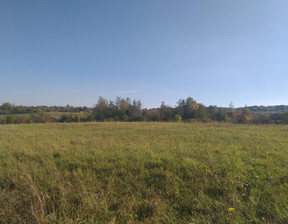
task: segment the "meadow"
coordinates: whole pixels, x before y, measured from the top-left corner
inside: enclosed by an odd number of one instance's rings
[[[43,112],[43,114],[50,116],[53,118],[59,119],[64,115],[76,115],[80,118],[87,118],[90,113],[88,112],[83,111],[79,112]],[[17,117],[26,116],[28,118],[30,118],[32,115],[32,113],[25,113],[15,114],[11,113],[13,114],[0,114],[0,118],[5,118],[10,115],[13,115]],[[36,117],[40,116],[41,113],[33,113],[33,116],[37,116]]]
[[[0,223],[136,223],[288,223],[288,125],[245,125],[227,124],[143,123],[106,122],[95,123],[65,123],[0,125]]]

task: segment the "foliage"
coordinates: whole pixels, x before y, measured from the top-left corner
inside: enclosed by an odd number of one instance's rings
[[[175,114],[174,119],[175,122],[181,122],[182,120],[182,119],[181,115],[177,114]]]
[[[53,112],[74,112],[74,113],[78,112],[87,111],[87,112],[91,110],[91,108],[85,107],[74,107],[69,105],[63,106],[49,106],[51,107],[45,106],[21,106],[23,105],[16,106],[10,103],[7,102],[0,105],[0,114],[25,114],[34,113]]]
[[[67,115],[63,114],[59,121],[59,122],[63,123],[66,122],[64,123],[69,122],[79,122],[80,120],[78,116],[79,115],[73,114]]]
[[[17,122],[17,120],[15,116],[13,115],[9,115],[8,117],[7,115],[6,122],[8,124],[12,124]]]
[[[252,119],[252,112],[246,107],[245,106],[244,110],[239,113],[238,118],[238,122],[241,123],[249,123]]]
[[[141,102],[142,101],[138,100],[139,101],[133,100],[132,104],[130,98],[122,99],[124,98],[117,97],[115,101],[116,102],[106,100],[102,97],[99,97],[98,101],[94,108],[93,109],[93,117],[94,115],[96,121],[114,120],[121,121],[141,121],[142,119],[142,115]]]
[[[258,124],[268,124],[270,123],[272,118],[270,118],[272,117],[268,115],[263,113],[259,113],[259,114],[254,115],[253,119],[253,123]]]
[[[185,119],[191,119],[196,118],[196,112],[199,106],[195,100],[191,97],[188,97],[186,100],[180,99],[177,104],[178,104],[176,108],[177,113],[183,117]]]
[[[162,102],[159,108],[147,109],[142,109],[142,104],[140,100],[133,100],[126,98],[117,97],[114,101],[108,100],[100,96],[98,101],[93,108],[83,107],[75,107],[68,105],[64,107],[49,107],[45,106],[31,107],[18,106],[8,103],[3,103],[0,107],[0,124],[21,123],[43,123],[58,122],[65,123],[69,122],[112,121],[123,121],[127,122],[136,121],[162,121],[166,122],[175,121],[175,117],[181,116],[181,121],[188,122],[209,122],[214,121],[232,123],[241,123],[268,124],[272,123],[277,124],[288,124],[288,119],[285,110],[286,106],[268,106],[270,107],[256,106],[235,109],[232,102],[229,108],[224,108],[211,105],[207,107],[200,103],[198,103],[191,97],[179,100],[176,107],[172,107]],[[12,121],[6,118],[11,115],[15,116],[16,120]],[[276,111],[285,111],[276,113],[271,113],[272,109]]]
[[[283,113],[283,122],[286,124],[288,124],[288,109],[287,111]]]

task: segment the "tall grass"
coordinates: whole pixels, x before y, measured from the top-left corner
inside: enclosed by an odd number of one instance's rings
[[[0,126],[0,223],[210,223],[288,223],[288,126],[267,126],[212,124],[139,123],[76,123],[74,124],[44,124],[10,125]]]

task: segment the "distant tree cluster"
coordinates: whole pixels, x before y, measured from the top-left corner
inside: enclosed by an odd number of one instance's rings
[[[125,99],[120,97],[117,97],[115,101],[109,101],[102,97],[99,97],[98,101],[94,108],[93,109],[92,115],[93,115],[96,121],[143,121],[144,119],[140,100],[136,101],[136,100],[131,101],[129,97]]]
[[[55,118],[48,114],[43,113],[37,114],[39,115],[32,114],[28,116],[26,115],[21,115],[13,114],[6,116],[4,116],[0,117],[0,124],[14,124],[33,123],[56,123],[78,122],[82,121],[83,122],[88,121],[88,119],[89,115],[87,118],[78,118],[80,117],[76,114],[65,114],[65,111],[64,113],[60,119]],[[94,120],[96,119],[92,119],[91,121]]]
[[[202,104],[196,102],[191,96],[186,99],[180,99],[177,103],[176,107],[172,107],[162,102],[160,107],[155,109],[142,109],[140,100],[136,101],[136,100],[131,101],[129,98],[124,99],[119,97],[114,101],[110,101],[100,96],[99,99],[93,110],[92,115],[96,121],[151,121],[182,122],[180,121],[189,122],[207,122],[216,121],[220,122],[241,123],[270,124],[275,124],[288,123],[288,109],[286,112],[270,113],[259,112],[260,109],[255,114],[247,107],[235,109],[232,104],[230,108],[222,108],[215,106],[209,106],[207,107]],[[286,106],[275,106],[274,109],[283,110]],[[263,111],[263,107],[259,107],[261,108]],[[269,107],[269,110],[273,107]]]
[[[252,106],[246,107],[254,113],[282,113],[288,110],[288,106],[286,105],[279,105],[275,106]],[[240,109],[244,109],[242,108],[237,108]]]
[[[142,109],[142,105],[140,100],[133,100],[126,98],[117,97],[114,101],[108,100],[100,96],[94,108],[84,107],[74,107],[68,105],[64,107],[52,106],[54,107],[42,106],[32,107],[22,106],[18,106],[8,103],[3,103],[0,107],[0,124],[29,123],[45,123],[58,122],[62,123],[71,122],[112,121],[141,121],[164,122],[211,122],[215,121],[219,122],[240,123],[269,124],[288,124],[288,106],[269,106],[265,112],[265,107],[261,106],[246,107],[234,109],[233,104],[228,108],[223,108],[211,105],[207,107],[202,104],[198,103],[191,97],[184,99],[180,99],[174,108],[162,102],[159,108],[149,109]],[[59,118],[53,117],[45,112],[60,112],[64,114]],[[87,113],[87,117],[80,117],[76,114],[83,111]]]
[[[16,106],[10,103],[6,102],[7,103],[3,103],[0,107],[0,114],[4,115],[11,114],[24,114],[50,112],[70,112],[77,113],[83,111],[88,111],[92,109],[88,107],[74,107],[69,105],[63,106],[49,106],[51,107],[45,106],[25,106],[19,105],[21,106]]]

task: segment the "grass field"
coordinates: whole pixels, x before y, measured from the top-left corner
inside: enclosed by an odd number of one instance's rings
[[[64,115],[74,115],[72,114],[78,115],[79,118],[87,118],[90,113],[85,111],[80,111],[82,112],[74,112],[76,113],[70,112],[44,112],[44,114],[48,115],[54,118],[59,119]],[[6,115],[2,114],[2,116],[0,113],[0,118],[5,118],[10,115],[17,116],[15,117],[27,116],[25,117],[30,118],[32,115],[31,113],[21,113],[17,114],[10,114]],[[34,113],[33,112],[33,116],[37,116],[36,117],[40,115],[40,113]]]
[[[69,112],[46,112],[44,113],[54,118],[60,119],[63,115],[78,115],[79,118],[87,118],[90,113],[88,112],[83,111],[79,112],[75,112],[77,113]]]
[[[288,126],[267,126],[212,124],[139,123],[111,123],[40,124],[0,125],[0,223],[136,223],[284,223],[288,223]]]

